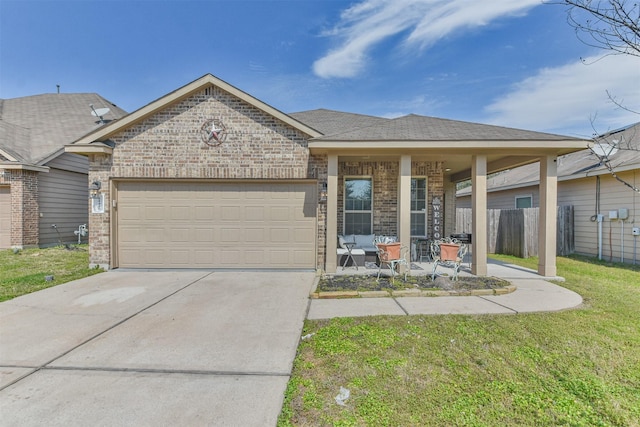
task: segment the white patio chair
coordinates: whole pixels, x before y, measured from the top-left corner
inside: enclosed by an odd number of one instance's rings
[[[431,244],[431,256],[433,264],[432,279],[434,281],[436,276],[441,276],[437,272],[437,268],[440,266],[448,267],[453,269],[453,280],[458,280],[458,276],[460,268],[468,249],[467,245],[453,239],[446,239],[435,240]]]
[[[378,244],[378,248],[379,266],[377,280],[379,280],[381,271],[383,264],[388,265],[391,271],[392,282],[394,282],[396,270],[399,266],[405,266],[404,275],[404,280],[406,281],[408,272],[410,268],[410,266],[406,259],[408,255],[409,249],[407,246],[401,246],[400,249],[399,256],[389,251],[385,250],[385,245]]]

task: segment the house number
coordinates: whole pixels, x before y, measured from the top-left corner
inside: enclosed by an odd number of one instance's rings
[[[432,237],[435,241],[441,238],[441,201],[439,197],[432,197],[432,216],[433,214],[432,223]]]

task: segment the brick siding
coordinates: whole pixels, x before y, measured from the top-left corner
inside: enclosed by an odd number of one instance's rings
[[[338,209],[337,228],[339,233],[343,233],[344,227],[344,178],[349,177],[371,177],[373,182],[373,234],[398,236],[397,221],[398,211],[397,207],[399,170],[399,160],[394,161],[343,161],[338,164]],[[433,225],[432,220],[432,210],[430,201],[436,196],[443,200],[443,162],[413,161],[412,166],[412,177],[427,177],[427,198],[428,209],[427,230],[431,230]]]
[[[104,214],[90,214],[90,265],[110,266],[110,208],[111,204],[110,183],[113,179],[145,178],[152,179],[206,179],[293,180],[326,177],[326,158],[311,158],[307,144],[307,135],[240,99],[216,87],[209,87],[185,99],[168,106],[160,112],[137,123],[110,138],[115,144],[113,156],[91,155],[89,181],[101,180],[106,207]],[[207,146],[201,139],[200,130],[203,123],[210,119],[222,120],[227,130],[227,140],[218,147]],[[318,204],[318,236],[324,236],[326,206]],[[318,262],[324,262],[324,249],[318,250]],[[318,243],[318,247],[323,248],[324,244]]]
[[[0,185],[9,185],[11,197],[11,246],[21,248],[38,246],[39,226],[38,183],[38,172],[32,171],[12,169],[14,170],[6,170],[6,175],[0,175]]]
[[[311,156],[308,149],[307,135],[240,99],[216,87],[209,87],[185,99],[176,102],[154,115],[143,119],[109,138],[115,145],[113,155],[90,155],[89,182],[100,181],[105,198],[105,214],[89,214],[90,250],[90,264],[105,267],[112,267],[110,233],[112,182],[121,179],[159,179],[276,180],[318,179],[318,195],[322,190],[322,183],[327,182],[327,157],[323,155]],[[397,188],[399,165],[397,160],[372,162],[339,162],[339,182],[342,183],[345,176],[372,176],[374,181],[374,234],[397,234]],[[442,162],[419,162],[412,162],[412,175],[427,177],[429,198],[443,195]],[[223,121],[228,133],[226,141],[218,147],[207,146],[201,139],[200,128],[205,121],[213,118]],[[317,207],[317,268],[324,268],[325,260],[327,206],[325,201],[319,201]],[[343,215],[343,185],[339,184],[338,200],[338,231],[342,231]],[[431,212],[429,211],[429,230],[431,227]]]

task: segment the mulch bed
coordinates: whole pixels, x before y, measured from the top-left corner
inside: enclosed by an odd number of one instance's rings
[[[493,277],[459,277],[457,281],[453,281],[450,277],[445,276],[441,276],[432,281],[430,275],[412,276],[407,276],[406,283],[403,276],[396,276],[395,280],[392,282],[390,277],[380,277],[379,281],[376,280],[376,274],[369,275],[345,275],[323,276],[318,283],[317,292],[350,291],[372,291],[412,289],[431,290],[464,291],[483,289],[499,289],[510,285],[509,281]]]

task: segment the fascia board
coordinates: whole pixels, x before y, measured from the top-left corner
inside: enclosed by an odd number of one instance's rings
[[[450,151],[471,150],[479,152],[483,150],[504,150],[513,151],[536,150],[546,153],[554,152],[558,154],[562,154],[585,149],[587,141],[577,140],[531,141],[508,140],[502,141],[453,141],[449,140],[431,141],[369,141],[365,140],[353,141],[331,141],[327,140],[317,141],[311,140],[309,144],[309,149],[335,150],[368,149],[426,149]]]
[[[6,151],[2,149],[0,149],[0,154],[6,158],[10,161],[17,161],[17,159]]]
[[[64,146],[64,152],[83,155],[98,154],[106,154],[111,155],[113,152],[113,148],[107,145],[98,142],[96,143],[82,143],[84,144],[76,143]]]
[[[40,172],[49,173],[50,167],[27,164],[19,163],[14,163],[0,162],[0,169],[9,170],[23,170]]]

